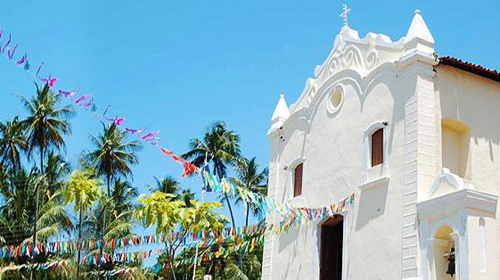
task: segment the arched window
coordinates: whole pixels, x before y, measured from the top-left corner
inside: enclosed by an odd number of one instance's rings
[[[371,135],[371,167],[376,166],[383,163],[384,161],[384,143],[383,134],[384,136],[383,128],[381,128],[377,130]]]
[[[301,163],[297,165],[294,170],[294,197],[300,196],[302,193],[302,189],[303,171],[303,163]]]

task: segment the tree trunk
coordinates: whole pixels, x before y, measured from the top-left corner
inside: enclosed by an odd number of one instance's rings
[[[236,225],[232,209],[231,204],[229,200],[229,198],[226,192],[224,192],[224,196],[229,210],[233,228],[236,228]],[[220,179],[222,180],[223,174],[222,169],[221,171],[221,166],[218,162],[215,162],[216,168],[219,174],[218,174]],[[242,256],[240,252],[238,252],[238,266],[241,271],[242,265]],[[215,280],[215,276],[214,274],[214,278]]]
[[[105,203],[103,207],[103,221],[101,235],[101,241],[102,245],[100,249],[100,259],[99,261],[100,269],[101,271],[103,267],[102,256],[103,258],[104,248],[104,238],[106,226],[106,209],[107,203]],[[111,176],[109,175],[107,175],[107,188],[108,200],[111,196],[110,187]]]
[[[228,210],[229,210],[232,223],[233,228],[237,228],[236,227],[235,221],[232,209],[231,204],[227,195],[228,194],[224,192],[224,196],[227,204],[228,206]],[[220,180],[222,180],[223,176],[223,173],[221,169],[221,166],[218,161],[215,161],[216,170],[218,174]]]
[[[33,250],[32,257],[32,263],[36,262],[35,261],[37,245],[37,222],[38,218],[39,198],[39,191],[41,184],[43,181],[42,179],[41,182],[36,186],[35,211],[34,219],[33,232],[33,239],[32,246]],[[41,146],[40,147],[40,168],[42,176],[44,175],[44,149],[43,145]],[[32,268],[30,274],[30,280],[34,280],[35,276],[35,272]]]
[[[80,268],[81,252],[81,248],[82,222],[82,215],[83,209],[82,205],[80,205],[79,222],[78,244],[77,253],[77,271],[76,276],[77,280],[81,279],[80,278]]]
[[[245,229],[248,227],[250,210],[251,205],[249,204],[247,204],[246,219],[245,225]]]

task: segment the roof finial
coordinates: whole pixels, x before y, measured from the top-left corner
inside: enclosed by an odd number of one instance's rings
[[[351,11],[352,10],[348,8],[346,4],[343,4],[343,12],[338,16],[342,18],[343,18],[344,23],[344,27],[348,27],[348,15]]]

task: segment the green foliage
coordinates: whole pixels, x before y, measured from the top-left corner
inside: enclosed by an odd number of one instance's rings
[[[252,192],[257,195],[261,195],[263,196],[267,195],[268,168],[265,168],[261,171],[259,171],[259,166],[255,157],[251,159],[249,159],[242,157],[237,162],[237,177],[229,178],[233,183],[242,188]],[[246,227],[248,225],[250,210],[252,210],[252,214],[257,217],[262,219],[263,217],[262,209],[253,204],[249,204],[251,205],[247,205],[246,218]],[[242,202],[241,197],[237,196],[236,203]]]
[[[3,166],[7,162],[7,166],[14,167],[20,166],[21,152],[26,152],[28,148],[28,144],[24,130],[18,116],[15,116],[13,120],[5,123],[0,123],[0,132],[2,136],[0,139],[0,155],[1,157],[0,166]]]
[[[69,120],[73,114],[73,107],[60,105],[60,96],[55,94],[47,84],[36,88],[36,94],[30,98],[20,97],[28,115],[22,120],[17,116],[0,124],[0,245],[29,244],[33,242],[33,228],[36,224],[37,242],[74,238],[77,228],[79,238],[108,239],[130,237],[138,221],[146,227],[155,226],[157,232],[170,237],[165,242],[165,249],[157,262],[169,265],[165,276],[174,278],[192,274],[192,267],[186,264],[172,270],[175,260],[192,257],[195,253],[194,248],[189,248],[178,254],[178,250],[193,231],[222,229],[229,219],[217,212],[223,205],[219,202],[196,202],[194,193],[181,187],[179,182],[169,175],[160,179],[155,177],[156,185],[150,194],[141,195],[137,202],[138,190],[132,186],[132,165],[138,164],[137,151],[141,149],[138,141],[127,141],[127,133],[114,124],[104,125],[102,133],[90,139],[95,148],[84,153],[80,168],[71,173],[71,167],[65,160],[65,136],[71,134],[71,125]],[[232,178],[233,183],[259,194],[265,194],[267,187],[267,169],[260,170],[255,158],[248,160],[241,157],[238,133],[227,128],[225,123],[219,122],[210,126],[202,138],[190,140],[190,149],[184,156],[200,168],[206,161],[218,177],[226,177],[230,167],[236,167],[236,177]],[[215,279],[260,279],[261,249],[241,256],[237,251],[227,256],[223,255],[198,267],[199,275],[211,272],[216,274]],[[40,279],[75,278],[78,273],[74,262],[67,262],[56,270],[36,271],[35,278]],[[142,266],[141,261],[125,263],[107,263],[102,266],[81,266],[83,278],[91,278],[91,271]],[[42,263],[57,260],[70,260],[75,258],[74,254],[58,255],[41,253],[36,256],[35,262]],[[29,277],[29,272],[2,268],[0,278],[25,279]],[[0,260],[0,267],[29,263],[31,258],[21,257],[8,260]],[[118,278],[123,279],[145,279],[144,272],[131,271]],[[236,227],[229,197],[224,194],[221,199],[229,208],[232,225]],[[247,225],[249,214],[262,218],[258,208],[252,207],[247,211]],[[108,248],[106,252],[96,250],[83,253],[96,256],[113,252]],[[73,224],[74,218],[67,211],[79,214],[77,227]],[[73,212],[66,207],[66,203],[74,203]],[[203,250],[222,250],[221,245]],[[106,183],[106,193],[101,186],[101,180]],[[239,265],[238,258],[242,258],[242,266]]]
[[[47,83],[40,88],[37,85],[37,93],[31,100],[21,97],[21,101],[28,112],[28,117],[22,121],[23,126],[28,130],[28,146],[30,154],[36,148],[40,149],[42,156],[45,149],[52,147],[59,149],[66,145],[62,135],[67,135],[71,133],[71,127],[68,118],[73,115],[73,108],[69,106],[58,107],[60,96],[53,93]]]
[[[79,170],[74,171],[71,175],[70,179],[64,194],[65,201],[68,203],[73,202],[75,203],[74,210],[75,212],[82,211],[86,213],[88,209],[98,198],[100,194],[100,190],[99,186],[100,184],[99,180],[94,177],[91,171],[87,170]]]
[[[190,150],[181,156],[187,159],[191,159],[193,164],[200,167],[207,163],[212,163],[213,167],[213,172],[221,178],[225,177],[227,174],[227,169],[228,165],[233,165],[236,159],[240,157],[241,153],[238,134],[234,131],[228,130],[224,122],[218,122],[210,126],[204,135],[203,139],[194,138],[190,142]],[[231,217],[232,226],[236,227],[234,216],[228,195],[225,192],[222,199],[225,200]]]
[[[193,200],[190,202],[192,207],[184,207],[187,205],[181,200],[172,200],[174,195],[157,191],[151,194],[141,196],[139,199],[142,205],[137,208],[134,215],[137,220],[142,221],[145,227],[156,226],[156,234],[163,233],[166,237],[166,248],[164,252],[166,261],[169,265],[171,274],[175,280],[176,276],[174,270],[174,259],[176,255],[176,251],[190,232],[205,230],[211,230],[223,228],[227,218],[213,210],[223,207],[220,202],[200,202]],[[182,234],[173,234],[177,230]]]
[[[93,165],[98,175],[104,175],[108,181],[115,175],[122,175],[127,176],[131,174],[130,165],[139,163],[136,153],[134,153],[140,149],[140,143],[136,141],[126,142],[127,134],[113,123],[113,124],[103,126],[103,133],[96,137],[92,136],[90,138],[96,149],[90,152],[86,155],[86,159]],[[109,185],[108,186],[108,193],[110,192]]]

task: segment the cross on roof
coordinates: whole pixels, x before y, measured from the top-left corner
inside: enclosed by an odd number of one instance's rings
[[[351,11],[352,10],[348,8],[346,4],[343,4],[343,12],[338,16],[342,18],[343,18],[345,28],[346,27],[348,26],[348,15]]]

